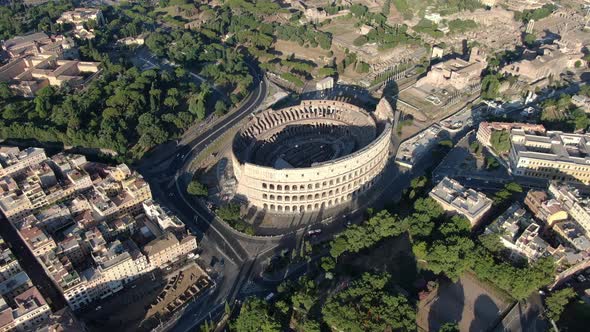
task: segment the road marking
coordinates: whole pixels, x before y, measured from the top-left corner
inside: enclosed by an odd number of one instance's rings
[[[243,113],[248,113],[252,107],[251,105],[251,107],[247,107],[244,111],[236,114],[236,118],[233,119],[228,121],[219,128],[208,135],[204,138],[199,141],[200,142],[195,143],[193,147],[187,152],[185,156],[182,160],[183,164],[187,161],[186,160],[196,148],[198,146],[215,134],[221,130],[224,129],[232,122],[236,119],[240,117]],[[257,101],[260,97],[262,89],[260,87],[258,93],[258,94],[254,101]],[[256,104],[255,102],[254,105]]]
[[[204,217],[195,209],[193,207],[186,199],[182,193],[182,192],[179,186],[178,178],[176,178],[176,187],[179,194],[182,199],[188,207],[200,217],[204,219],[204,220],[208,220],[208,219]],[[242,259],[241,255],[239,255],[232,245],[229,242],[210,221],[209,224],[210,228],[214,230],[224,241],[232,250],[236,256],[240,259]]]

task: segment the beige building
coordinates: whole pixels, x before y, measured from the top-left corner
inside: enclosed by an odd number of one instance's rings
[[[306,211],[315,211],[348,202],[374,185],[388,161],[391,130],[390,118],[394,115],[391,106],[383,99],[379,104],[375,112],[370,113],[356,106],[344,102],[328,100],[309,100],[295,106],[275,111],[270,110],[260,113],[250,120],[234,139],[232,153],[232,162],[234,174],[237,180],[237,197],[256,207],[272,213],[300,213]]]
[[[534,216],[547,224],[547,227],[552,228],[557,223],[568,219],[568,215],[566,211],[558,200],[550,199],[545,191],[531,190],[527,193],[524,203],[534,215]]]
[[[590,236],[590,205],[589,198],[581,196],[577,190],[571,186],[563,185],[554,182],[549,185],[549,192],[556,200],[560,202],[563,207],[568,213],[572,219],[574,219],[583,230],[587,236]]]
[[[5,176],[0,179],[0,209],[9,222],[14,223],[31,213],[33,209],[32,204],[27,195],[20,189],[18,185],[11,177]]]
[[[510,170],[514,175],[549,180],[556,180],[571,183],[581,183],[586,185],[590,184],[590,158],[588,154],[590,147],[590,135],[584,134],[573,134],[554,131],[550,131],[543,135],[529,134],[519,129],[513,129],[511,134],[512,146],[509,156]]]
[[[416,82],[416,87],[423,88],[435,87],[438,88],[453,88],[457,90],[463,90],[475,84],[479,84],[481,77],[481,72],[487,67],[486,54],[478,48],[474,47],[471,51],[470,56],[468,61],[458,58],[452,59],[433,65],[427,75]]]
[[[22,269],[18,261],[8,246],[1,237],[0,239],[0,282],[3,282],[9,279],[13,276],[22,271]]]
[[[510,251],[510,258],[515,261],[525,259],[532,262],[544,256],[548,255],[549,244],[540,237],[541,226],[534,221],[526,210],[521,207],[519,203],[515,203],[488,226],[485,231],[486,234],[497,234],[503,246]]]
[[[100,63],[96,62],[88,62],[73,60],[59,60],[55,55],[42,54],[23,57],[10,62],[0,68],[0,82],[7,82],[13,90],[17,93],[27,97],[33,97],[38,90],[49,85],[54,86],[61,87],[66,85],[75,87],[83,83],[85,79],[89,74],[96,73],[100,68]]]
[[[442,206],[444,210],[465,216],[470,222],[473,228],[478,223],[492,207],[492,200],[482,193],[474,190],[465,188],[455,180],[445,177],[432,190],[428,195]]]
[[[45,230],[37,226],[38,220],[33,215],[29,215],[16,225],[18,231],[20,236],[27,245],[35,257],[40,257],[52,251],[57,247],[55,242]]]
[[[85,23],[92,20],[99,24],[104,24],[104,19],[101,10],[96,8],[75,8],[74,10],[70,11],[63,12],[60,18],[58,18],[56,22],[60,24],[64,24],[67,23],[71,24],[78,25]]]
[[[587,113],[590,113],[590,98],[586,96],[582,95],[574,95],[571,100],[574,105],[578,107],[582,110]]]
[[[37,148],[28,148],[21,151],[18,147],[0,147],[0,176],[11,176],[15,174],[18,174],[28,167],[36,165],[46,159],[47,157],[43,149]]]
[[[146,256],[151,268],[161,268],[166,266],[170,263],[177,260],[183,256],[197,249],[197,241],[195,236],[191,235],[186,235],[179,240],[172,232],[165,232],[163,235],[152,241],[143,247],[143,251]]]
[[[72,58],[77,56],[77,52],[74,41],[70,38],[62,36],[49,36],[43,32],[39,32],[25,35],[17,36],[2,43],[2,49],[7,52],[8,56],[12,59],[14,59],[29,55],[37,55],[42,54],[53,55],[59,58]]]
[[[15,304],[14,308],[6,307],[0,309],[0,331],[35,331],[47,322],[51,313],[50,307],[45,300],[36,287],[32,287],[15,297]]]

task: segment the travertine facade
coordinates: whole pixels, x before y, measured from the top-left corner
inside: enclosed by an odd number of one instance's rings
[[[384,168],[388,161],[391,129],[392,108],[386,100],[381,101],[374,112],[370,113],[358,107],[344,102],[324,100],[304,101],[299,105],[275,111],[269,110],[261,113],[251,120],[234,139],[232,158],[234,173],[238,183],[237,192],[240,198],[247,200],[249,204],[270,212],[285,213],[293,213],[317,210],[334,206],[346,202],[371,187]]]

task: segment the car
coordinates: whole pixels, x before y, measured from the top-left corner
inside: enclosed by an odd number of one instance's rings
[[[312,229],[307,232],[307,235],[310,236],[321,234],[322,230],[320,229]]]
[[[540,290],[538,291],[539,295],[545,296],[544,295],[546,294],[543,290]]]
[[[269,301],[273,299],[275,295],[272,291],[271,293],[270,293],[265,297],[265,301]]]
[[[96,307],[95,310],[96,311],[98,311],[102,309],[102,305],[101,307],[100,305]]]
[[[137,285],[135,284],[131,286],[131,289],[133,289],[137,287]]]

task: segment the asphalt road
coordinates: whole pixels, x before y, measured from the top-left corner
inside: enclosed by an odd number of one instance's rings
[[[185,184],[192,176],[188,169],[190,162],[213,142],[231,128],[258,109],[266,97],[268,87],[263,75],[253,64],[249,64],[254,80],[253,84],[254,88],[250,95],[233,111],[204,131],[189,129],[176,146],[159,151],[145,160],[139,165],[140,171],[150,184],[154,197],[174,210],[194,233],[198,235],[200,241],[201,259],[206,265],[212,262],[223,262],[223,267],[218,263],[213,272],[216,278],[217,288],[208,298],[197,301],[188,306],[183,315],[175,324],[172,331],[189,331],[206,319],[214,318],[223,312],[223,303],[237,298],[242,287],[250,278],[258,259],[242,247],[238,237],[223,223],[219,222],[208,209],[187,199],[184,195]],[[271,241],[261,244],[262,249],[266,247],[272,249],[275,244]],[[150,62],[158,61],[158,58],[143,56]],[[272,250],[267,250],[265,254],[272,254]],[[162,67],[167,64],[154,64]]]

